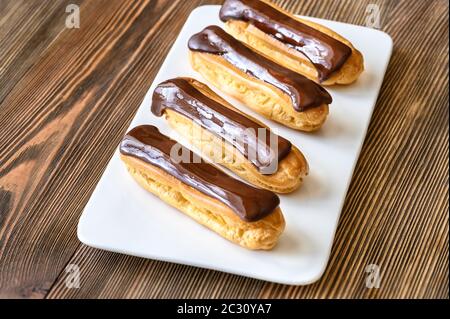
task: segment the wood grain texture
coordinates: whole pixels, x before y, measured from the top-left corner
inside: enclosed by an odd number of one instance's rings
[[[448,149],[448,2],[444,0],[370,0],[276,1],[294,13],[365,25],[367,4],[376,3],[381,7],[381,28],[394,38],[394,52],[344,206],[327,270],[317,283],[302,287],[279,285],[223,273],[96,250],[80,244],[76,236],[76,227],[79,217],[107,164],[184,22],[192,9],[208,1],[105,1],[24,1],[0,0],[0,183],[0,297],[39,298],[175,298],[179,297],[204,298],[348,298],[409,297],[448,298]],[[65,29],[64,22],[67,3],[79,3],[81,10],[80,29]],[[365,267],[372,263],[380,265],[382,278],[380,289],[366,289],[365,284]],[[81,288],[69,289],[65,286],[67,264],[77,264],[81,270]]]

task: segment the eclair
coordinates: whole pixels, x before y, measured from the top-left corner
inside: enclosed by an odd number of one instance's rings
[[[314,131],[321,127],[325,121],[328,114],[328,106],[332,101],[330,94],[321,86],[300,74],[282,66],[255,52],[217,26],[210,26],[191,37],[188,43],[191,66],[216,87],[262,115],[294,129],[305,131]]]
[[[158,85],[153,93],[151,110],[153,114],[159,117],[164,115],[170,126],[184,137],[206,158],[215,163],[222,165],[253,185],[279,193],[288,193],[298,188],[304,176],[308,175],[308,164],[302,153],[286,139],[273,133],[267,126],[255,119],[239,111],[216,94],[206,85],[191,78],[173,78]]]
[[[197,155],[159,132],[156,127],[149,125],[143,125],[134,128],[126,134],[120,145],[120,157],[125,164],[129,172],[143,188],[157,196],[164,201],[225,238],[248,249],[271,249],[276,243],[285,226],[284,218],[280,209],[278,196],[271,191],[255,188],[228,175],[214,166],[205,162]]]
[[[355,82],[364,69],[363,56],[350,42],[332,30],[317,23],[295,17],[282,9],[266,1],[252,0],[226,0],[220,10],[220,18],[225,24],[225,30],[233,36],[272,60],[303,75],[323,85],[348,84]]]

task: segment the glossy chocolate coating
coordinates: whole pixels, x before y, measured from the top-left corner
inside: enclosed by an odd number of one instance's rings
[[[193,153],[180,145],[176,145],[177,142],[162,134],[159,131],[155,126],[147,125],[142,125],[134,128],[126,134],[120,145],[120,152],[125,155],[132,156],[149,164],[155,166],[189,186],[192,187],[210,197],[215,198],[230,208],[242,219],[250,222],[260,220],[274,211],[278,206],[280,201],[277,195],[269,191],[255,188],[238,180],[231,177],[212,165],[200,160],[194,163],[194,157],[199,157]],[[184,155],[183,158],[189,158],[189,161],[180,161],[171,154],[174,146]]]
[[[274,134],[266,127],[259,124],[242,114],[233,110],[202,93],[191,83],[192,79],[182,78],[174,78],[166,81],[158,85],[153,94],[153,98],[151,112],[157,116],[162,116],[165,109],[170,109],[177,112],[193,121],[198,125],[226,141],[232,145],[251,162],[259,169],[270,167],[274,169],[269,173],[275,173],[277,169],[277,164],[291,151],[291,143],[285,139]],[[270,134],[273,134],[272,139]]]
[[[332,73],[341,68],[352,53],[351,48],[345,44],[324,33],[309,26],[289,16],[268,4],[258,0],[226,0],[220,11],[220,17],[223,22],[227,21],[231,19],[244,21],[250,23],[265,33],[284,43],[286,45],[302,53],[311,61],[318,71],[320,82],[328,79]]]
[[[218,26],[209,26],[202,31],[192,36],[188,43],[189,50],[220,55],[230,63],[247,74],[275,86],[284,92],[291,98],[293,106],[296,111],[302,111],[325,104],[330,104],[332,100],[331,96],[326,90],[316,83],[297,73],[279,65],[252,50],[228,34]]]

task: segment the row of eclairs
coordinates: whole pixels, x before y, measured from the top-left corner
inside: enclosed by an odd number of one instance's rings
[[[288,140],[275,134],[266,125],[234,106],[216,93],[206,84],[192,78],[178,77],[161,82],[153,92],[151,111],[154,116],[164,117],[170,127],[186,139],[200,154],[195,153],[162,134],[154,125],[141,125],[130,130],[120,143],[120,156],[128,171],[141,186],[164,201],[225,238],[248,249],[272,249],[286,226],[277,193],[291,193],[299,187],[310,168],[302,152]],[[352,84],[364,69],[362,55],[350,42],[326,27],[297,17],[266,1],[252,0],[226,0],[220,9],[220,18],[224,23],[224,29],[214,24],[191,36],[188,42],[190,65],[208,84],[266,118],[299,131],[309,132],[318,130],[326,120],[333,97],[323,86]],[[174,156],[174,148],[184,156],[180,159]],[[230,171],[241,178],[236,178],[226,173]]]

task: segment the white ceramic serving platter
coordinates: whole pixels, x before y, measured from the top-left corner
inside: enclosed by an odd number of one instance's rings
[[[334,100],[330,107],[330,115],[322,129],[316,134],[307,134],[288,129],[263,118],[230,98],[225,97],[241,109],[263,121],[277,133],[288,139],[304,153],[310,165],[310,173],[299,190],[291,194],[281,196],[281,208],[286,220],[286,228],[277,245],[272,251],[249,251],[224,239],[166,204],[153,195],[140,188],[127,172],[116,151],[84,210],[78,225],[78,237],[84,243],[93,247],[126,254],[213,269],[274,282],[299,285],[311,283],[319,279],[326,267],[343,203],[381,85],[392,50],[392,40],[387,34],[373,29],[326,20],[307,18],[330,27],[348,39],[363,53],[365,61],[365,71],[355,85],[329,88]],[[161,118],[157,118],[150,113],[151,97],[155,85],[167,79],[179,76],[190,76],[202,79],[189,67],[187,41],[191,35],[212,24],[222,25],[218,17],[219,6],[201,6],[192,12],[168,55],[129,128],[142,124],[154,124],[164,133],[182,142]]]

